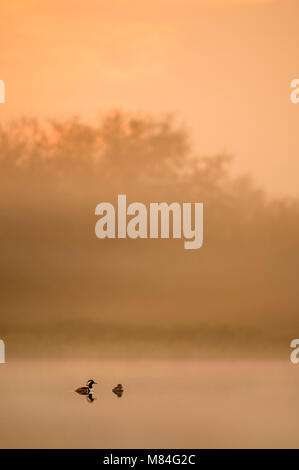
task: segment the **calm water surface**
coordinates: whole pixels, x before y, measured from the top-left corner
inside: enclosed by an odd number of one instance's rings
[[[1,418],[0,447],[7,448],[156,448],[295,447],[299,447],[299,367],[287,361],[215,361],[103,360],[87,362],[81,361],[22,361],[12,360],[5,364],[0,364],[0,414]],[[86,382],[90,377],[99,382],[95,389],[97,399],[92,403],[88,403],[85,397],[77,395],[73,390]],[[124,393],[120,399],[112,393],[112,388],[119,383],[123,383]]]

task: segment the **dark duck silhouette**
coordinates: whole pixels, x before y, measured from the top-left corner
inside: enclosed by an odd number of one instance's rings
[[[115,395],[117,395],[118,398],[121,398],[123,394],[124,390],[122,384],[119,384],[113,388],[112,391]]]
[[[86,386],[80,387],[75,390],[75,392],[81,395],[85,395],[87,399],[88,402],[91,403],[95,400],[93,386],[94,384],[98,384],[93,380],[92,379],[88,380]]]

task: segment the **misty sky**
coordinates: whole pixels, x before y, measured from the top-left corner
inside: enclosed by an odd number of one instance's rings
[[[189,127],[199,153],[213,153],[224,150],[236,156],[235,169],[251,173],[261,185],[272,193],[298,195],[299,148],[298,135],[299,106],[290,102],[290,84],[292,79],[299,78],[298,46],[299,42],[299,2],[295,0],[211,0],[207,1],[191,0],[91,0],[29,0],[21,1],[11,0],[0,7],[0,78],[6,82],[6,105],[0,105],[0,121],[23,115],[67,117],[71,114],[81,115],[86,119],[95,119],[99,112],[115,107],[156,113],[172,111]]]

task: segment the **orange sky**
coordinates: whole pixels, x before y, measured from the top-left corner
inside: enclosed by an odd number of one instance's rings
[[[291,80],[299,77],[299,0],[49,0],[9,0],[0,4],[0,77],[6,84],[6,103],[0,105],[0,119],[4,120],[22,115],[55,116],[82,115],[88,119],[97,117],[98,112],[117,107],[133,110],[158,112],[173,111],[189,126],[199,153],[213,153],[224,149],[236,156],[235,169],[252,173],[257,181],[273,193],[299,195],[298,175],[299,169],[299,141],[298,137],[299,105],[292,104],[289,97]]]

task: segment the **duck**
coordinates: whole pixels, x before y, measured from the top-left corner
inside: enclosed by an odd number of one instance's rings
[[[93,389],[93,385],[96,384],[98,384],[92,379],[91,379],[87,381],[86,386],[80,387],[75,390],[76,393],[83,395],[92,395],[94,391]]]
[[[117,395],[118,398],[121,398],[123,394],[124,390],[122,384],[117,384],[117,386],[112,389],[112,392],[116,395]]]

